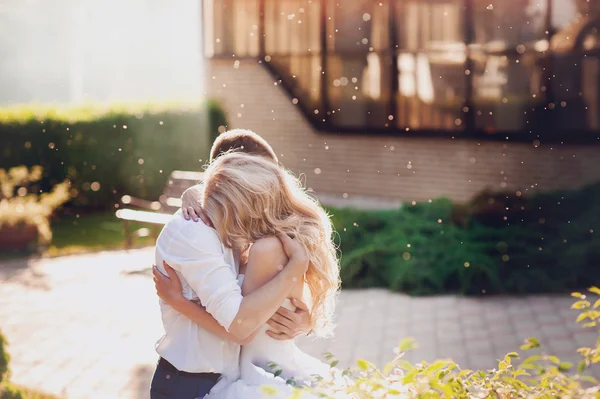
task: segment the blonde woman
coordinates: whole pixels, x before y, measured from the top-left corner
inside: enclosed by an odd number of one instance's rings
[[[287,262],[287,258],[277,234],[283,233],[293,237],[306,246],[309,254],[309,265],[303,279],[295,281],[290,293],[290,298],[297,298],[306,303],[310,310],[313,331],[318,335],[325,336],[331,333],[333,326],[332,318],[339,285],[339,269],[331,222],[323,209],[302,188],[298,180],[277,165],[261,157],[239,153],[228,153],[217,158],[206,171],[203,199],[203,208],[225,246],[248,254],[247,264],[240,266],[240,282],[243,295],[248,295],[263,286],[276,276]],[[283,341],[274,339],[263,333],[270,327],[265,324],[253,333],[253,338],[242,346],[239,375],[225,376],[211,391],[207,398],[250,399],[263,397],[260,386],[276,384],[285,394],[291,389],[285,385],[290,378],[300,383],[303,378],[316,374],[323,376],[329,372],[329,366],[303,353],[292,340]],[[159,295],[168,303],[174,306],[181,301],[181,291],[178,280],[174,278],[169,281],[163,280],[157,284]],[[290,310],[295,309],[289,299],[282,305]]]

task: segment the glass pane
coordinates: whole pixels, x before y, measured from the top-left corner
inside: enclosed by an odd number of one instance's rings
[[[436,48],[440,49],[446,46],[464,42],[463,23],[463,0],[440,1],[436,0],[423,1],[396,1],[396,19],[397,41],[401,50],[416,50]]]
[[[465,51],[463,25],[463,0],[440,1],[436,0],[396,2],[396,20],[397,39],[400,49],[398,53],[398,78],[399,90],[397,94],[397,117],[396,126],[401,129],[452,130],[463,130],[464,126],[462,109],[465,102]]]
[[[547,9],[546,0],[506,0],[490,2],[489,0],[474,0],[474,7],[473,11],[475,42],[493,50],[514,49],[519,45],[532,46],[537,41],[546,40],[547,36],[546,29],[546,19]]]
[[[403,52],[398,56],[399,84],[397,120],[397,127],[403,129],[458,130],[464,129],[465,125],[463,118],[464,112],[466,78],[464,73],[465,57],[465,51],[458,46],[458,50],[451,51],[447,49],[442,51],[417,52],[413,53]]]
[[[544,104],[546,96],[545,87],[541,86],[545,76],[544,71],[547,67],[547,59],[534,52],[519,54],[515,52],[499,53],[495,54],[481,51],[472,52],[473,66],[471,73],[473,77],[473,104],[475,108],[475,121],[476,127],[490,133],[518,131],[520,130],[529,131],[539,127],[539,121],[535,118],[544,118],[544,113],[534,111]]]
[[[327,94],[332,114],[329,118],[335,126],[352,127],[360,127],[367,126],[383,128],[390,124],[390,80],[391,62],[389,56],[373,52],[363,55],[358,54],[352,55],[327,55]]]
[[[331,53],[356,53],[360,52],[364,53],[368,52],[371,45],[373,27],[377,25],[380,27],[386,22],[381,20],[378,3],[371,0],[327,0],[327,29],[328,51]],[[373,19],[378,18],[377,24]]]
[[[205,52],[208,56],[219,55],[234,55],[239,57],[248,56],[257,56],[259,52],[258,26],[259,22],[259,0],[204,0],[204,20]]]
[[[308,55],[274,55],[269,57],[269,63],[277,72],[295,97],[294,104],[299,104],[305,108],[309,108],[313,110],[321,108],[320,87],[322,75],[321,70],[321,58],[320,54]]]

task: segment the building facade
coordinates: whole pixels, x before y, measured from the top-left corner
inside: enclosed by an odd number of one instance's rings
[[[353,206],[352,198],[371,203],[422,200],[443,196],[464,202],[483,189],[527,191],[577,187],[600,179],[599,43],[597,2],[511,0],[492,4],[477,0],[204,0],[204,48],[209,68],[205,79],[209,95],[222,99],[232,127],[252,128],[271,142],[282,157],[285,166],[306,176],[307,184],[319,195]]]

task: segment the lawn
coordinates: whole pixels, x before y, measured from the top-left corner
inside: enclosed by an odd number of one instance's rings
[[[52,242],[45,252],[46,255],[53,256],[112,249],[123,249],[125,239],[123,226],[120,220],[116,218],[114,211],[107,211],[105,212],[77,215],[64,215],[52,222],[53,236]],[[134,244],[136,246],[152,245],[153,241],[151,237],[136,237]],[[133,223],[132,228],[134,229],[147,228],[148,226]]]

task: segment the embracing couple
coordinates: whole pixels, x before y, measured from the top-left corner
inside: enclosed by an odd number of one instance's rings
[[[301,351],[294,343],[296,335],[312,333],[321,336],[331,333],[333,312],[340,283],[336,248],[332,240],[332,225],[326,213],[316,201],[307,194],[298,180],[280,166],[273,150],[260,136],[245,130],[235,130],[219,135],[211,150],[211,163],[206,171],[203,187],[195,186],[184,193],[182,207],[164,227],[156,243],[154,279],[157,288],[165,333],[155,346],[160,357],[151,385],[151,399],[194,399],[199,398],[250,399],[263,397],[262,387],[269,384],[284,396],[291,393],[290,378],[300,385],[314,375],[325,376],[331,371],[329,366]]]

